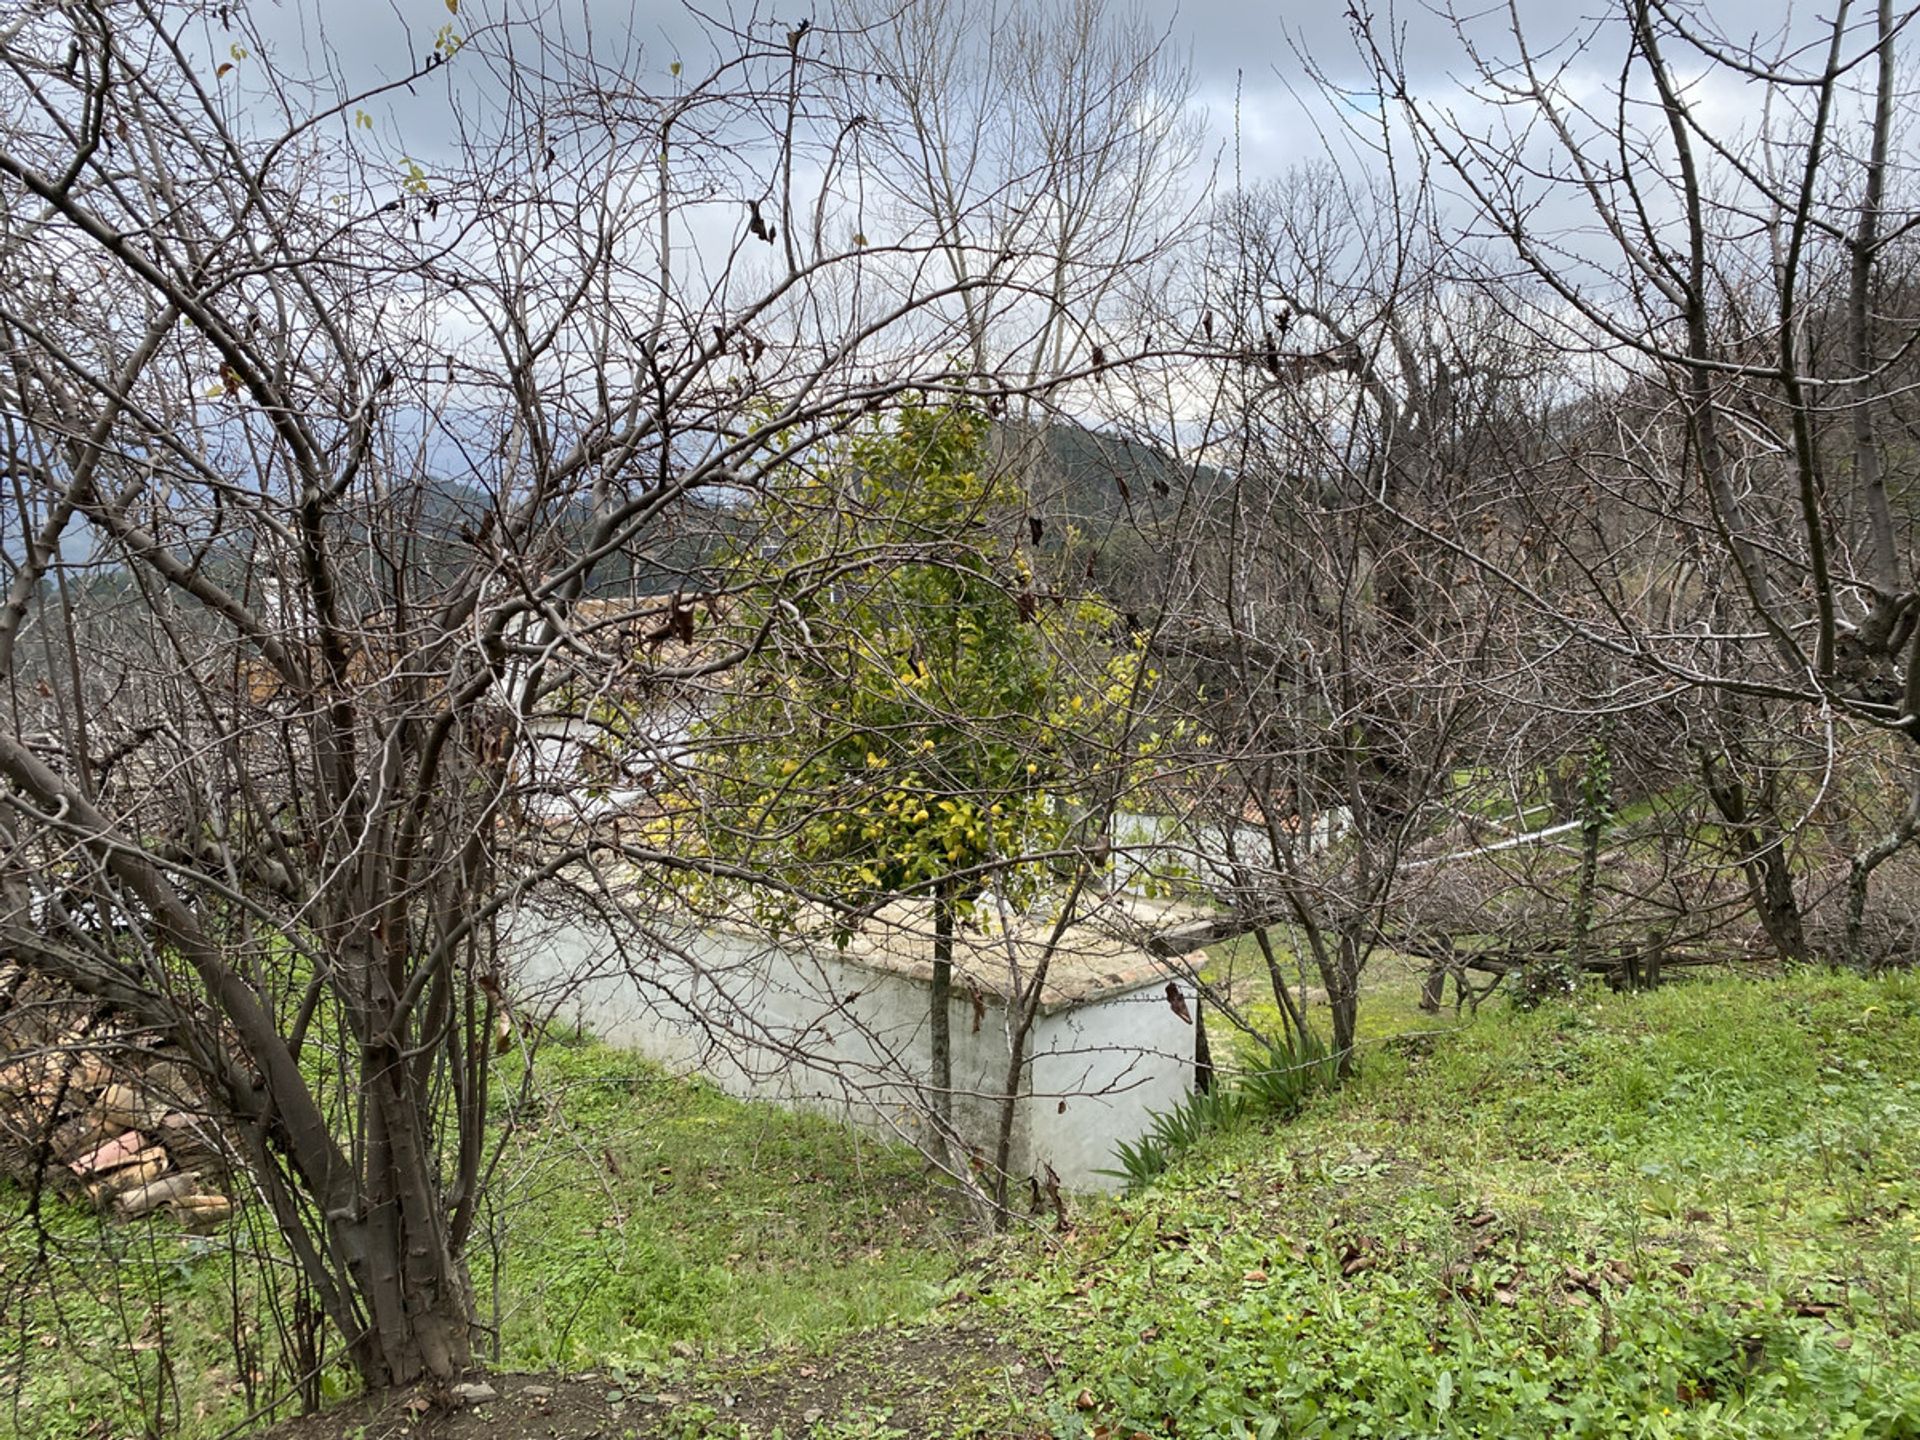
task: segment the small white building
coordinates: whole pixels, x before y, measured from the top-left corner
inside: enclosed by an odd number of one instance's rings
[[[512,919],[506,950],[516,958],[507,984],[518,1005],[640,1052],[680,1073],[699,1073],[733,1094],[823,1111],[924,1144],[930,1137],[932,927],[929,904],[891,905],[857,932],[837,938],[826,924],[782,928],[657,916],[644,925],[615,917],[628,906],[610,903],[597,919],[524,911]],[[1138,895],[1095,896],[1096,913],[1048,945],[1051,927],[1026,919],[964,925],[956,936],[950,1016],[953,1127],[972,1154],[991,1162],[1006,1105],[1016,1005],[1044,957],[1047,968],[1014,1102],[1009,1172],[1045,1178],[1048,1166],[1068,1189],[1111,1188],[1118,1144],[1146,1133],[1154,1114],[1180,1104],[1194,1086],[1197,1002],[1190,982],[1116,934],[1164,929],[1173,916]],[[549,647],[577,646],[628,659],[598,695],[557,692],[527,722],[518,763],[541,816],[555,828],[608,826],[656,812],[655,777],[683,778],[690,735],[717,692],[699,682],[719,601],[677,595],[575,603],[562,627],[541,630]]]
[[[1242,869],[1272,869],[1275,863],[1275,839],[1260,822],[1259,814],[1250,807],[1243,820],[1230,826],[1194,817],[1118,812],[1112,822],[1116,883],[1131,890],[1166,885],[1165,873],[1172,867],[1203,892],[1213,886],[1233,888]],[[1343,806],[1321,810],[1306,817],[1290,815],[1280,822],[1278,839],[1282,859],[1289,865],[1303,864],[1335,847],[1352,829],[1351,809]]]
[[[747,926],[681,924],[623,936],[608,923],[548,922],[524,913],[514,927],[515,993],[562,1023],[576,1022],[603,1040],[637,1050],[680,1073],[700,1073],[730,1093],[828,1113],[911,1140],[924,1140],[934,1107],[930,1091],[932,942],[929,906],[892,905],[840,946],[826,929],[776,941]],[[1070,926],[1050,955],[1014,1109],[1009,1172],[1044,1178],[1048,1166],[1068,1189],[1112,1189],[1117,1145],[1147,1131],[1153,1114],[1181,1103],[1195,1083],[1196,1003],[1191,984],[1136,947],[1105,932],[1149,920],[1163,926],[1171,917],[1133,896],[1106,901],[1112,923]],[[991,1160],[1007,1091],[1012,1029],[1009,998],[1028,993],[1052,927],[1019,921],[956,934],[950,1014],[954,1128],[975,1156]]]

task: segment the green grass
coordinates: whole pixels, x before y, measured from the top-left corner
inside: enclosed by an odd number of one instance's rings
[[[1450,982],[1441,1009],[1435,1014],[1419,1009],[1420,986],[1430,967],[1426,960],[1380,947],[1370,957],[1362,975],[1356,1042],[1362,1056],[1384,1043],[1414,1033],[1442,1033],[1455,1027],[1454,992]],[[1280,1035],[1283,1023],[1261,952],[1252,936],[1240,936],[1209,947],[1202,975],[1211,985],[1222,986],[1249,1023],[1266,1035]],[[1261,1044],[1235,1032],[1220,1019],[1210,1018],[1207,1031],[1218,1052],[1231,1048],[1231,1056],[1216,1053],[1216,1060],[1234,1058],[1239,1063],[1258,1063]],[[1276,934],[1276,954],[1296,996],[1301,963]],[[1322,980],[1309,960],[1304,969],[1307,986],[1318,997]],[[1310,1022],[1324,1029],[1328,1018],[1323,1002],[1308,1012]]]
[[[1157,1183],[1126,1199],[1078,1201],[1071,1232],[1026,1231],[975,1251],[957,1283],[948,1221],[917,1160],[828,1123],[741,1104],[594,1044],[548,1047],[500,1173],[491,1236],[510,1261],[498,1299],[502,1365],[663,1372],[700,1404],[702,1383],[796,1388],[807,1355],[873,1355],[860,1404],[877,1414],[912,1389],[915,1433],[1097,1437],[1385,1436],[1920,1437],[1920,981],[1807,974],[1776,982],[1713,980],[1519,1013],[1497,1000],[1458,1028],[1412,1009],[1414,974],[1377,969],[1361,1077],[1284,1124],[1244,1123],[1201,1137]],[[166,1435],[209,1435],[239,1408],[221,1339],[231,1257],[217,1238],[193,1249],[153,1228],[98,1229],[87,1216],[50,1214],[60,1284],[18,1295],[40,1239],[19,1225],[0,1238],[8,1361],[28,1365],[30,1409],[0,1414],[0,1432],[59,1440],[141,1434],[139,1415],[114,1398],[138,1374],[155,1394],[159,1350],[127,1351],[126,1334],[155,1339],[153,1299],[162,1298],[177,1389],[159,1404]],[[951,1335],[958,1375],[984,1326],[1043,1383],[1034,1397],[917,1370]],[[493,1314],[483,1243],[475,1248],[483,1314]],[[743,1433],[716,1402],[711,1434]],[[735,1361],[715,1357],[768,1345],[792,1347]]]
[[[89,1213],[48,1199],[36,1218],[24,1215],[25,1199],[12,1186],[0,1187],[0,1408],[0,1436],[60,1440],[126,1435],[171,1434],[188,1421],[209,1426],[231,1424],[245,1413],[242,1390],[219,1337],[232,1310],[226,1295],[233,1249],[222,1240],[184,1241],[155,1227],[105,1225]]]
[[[482,1358],[510,1369],[683,1368],[689,1355],[770,1345],[824,1347],[840,1334],[924,1314],[957,1262],[950,1221],[917,1155],[825,1120],[747,1104],[590,1041],[542,1048],[529,1104],[495,1107],[494,1125],[513,1129],[470,1257],[483,1321],[497,1326],[497,1354],[482,1340]],[[255,1404],[282,1387],[271,1366],[271,1326],[242,1228],[190,1239],[162,1223],[115,1225],[48,1198],[38,1226],[23,1219],[24,1196],[0,1189],[0,1437],[71,1440],[151,1433],[186,1439],[222,1433],[252,1409],[229,1336],[237,1329],[254,1349]],[[352,1383],[338,1368],[325,1377],[328,1396],[344,1397]],[[502,1074],[499,1094],[518,1093],[518,1074]]]
[[[520,1119],[493,1203],[502,1250],[510,1259],[500,1297],[503,1365],[528,1369],[647,1364],[680,1347],[732,1349],[764,1344],[812,1346],[846,1330],[888,1323],[925,1310],[956,1263],[949,1220],[918,1156],[827,1120],[735,1101],[705,1084],[674,1079],[643,1060],[595,1044],[546,1048],[541,1058],[540,1113]]]
[[[1920,1436],[1920,985],[1810,976],[1782,983],[1699,983],[1517,1016],[1502,1007],[1456,1035],[1383,1047],[1349,1091],[1314,1102],[1299,1122],[1204,1141],[1153,1190],[1094,1209],[1057,1253],[1019,1249],[1012,1278],[988,1297],[1011,1329],[1063,1361],[1046,1420],[1058,1436],[1390,1436],[1395,1435]]]

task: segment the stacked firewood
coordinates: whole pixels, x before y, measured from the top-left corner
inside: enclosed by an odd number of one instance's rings
[[[167,1216],[192,1229],[215,1228],[233,1213],[218,1131],[206,1120],[188,1069],[112,1011],[74,995],[8,961],[0,960],[0,1172],[28,1185],[48,1183],[122,1219]]]

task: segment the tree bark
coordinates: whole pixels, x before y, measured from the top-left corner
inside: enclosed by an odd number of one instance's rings
[[[371,1263],[359,1284],[374,1309],[375,1325],[354,1340],[356,1366],[364,1376],[382,1376],[386,1385],[406,1385],[427,1379],[443,1381],[455,1378],[471,1364],[472,1291],[463,1258],[454,1253],[448,1232],[446,1209],[436,1181],[434,1157],[419,1131],[416,1118],[421,1108],[410,1088],[406,1065],[396,1049],[381,1046],[367,1066],[373,1071],[367,1216],[363,1227],[374,1240],[367,1250]]]
[[[1804,927],[1782,839],[1748,803],[1744,786],[1734,777],[1719,778],[1712,756],[1703,755],[1701,765],[1707,792],[1728,830],[1735,857],[1745,877],[1755,916],[1783,963],[1803,964],[1810,958]]]
[[[1333,1045],[1339,1078],[1345,1080],[1352,1075],[1356,1040],[1358,1002],[1357,973],[1341,973],[1329,988],[1328,995]],[[1341,948],[1347,948],[1344,939]]]
[[[1211,1094],[1215,1084],[1215,1070],[1204,1020],[1205,1011],[1204,1004],[1196,994],[1194,1013],[1195,1043],[1194,1064],[1194,1091],[1199,1094]]]
[[[943,881],[934,894],[933,976],[930,997],[930,1078],[937,1134],[936,1152],[947,1165],[955,1161],[951,1143],[953,1139],[952,1064],[950,1017],[954,923],[954,900],[950,886]]]

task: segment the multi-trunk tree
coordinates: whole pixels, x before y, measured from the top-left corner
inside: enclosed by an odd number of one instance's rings
[[[496,1047],[524,1043],[500,921],[515,909],[568,903],[597,865],[650,872],[713,862],[641,842],[601,805],[550,725],[592,697],[667,692],[728,669],[747,647],[661,644],[708,622],[688,597],[730,589],[702,538],[800,453],[914,391],[1000,391],[948,359],[965,296],[997,279],[939,277],[862,208],[868,160],[825,26],[706,32],[711,69],[634,49],[617,63],[556,9],[482,25],[438,15],[406,65],[357,89],[240,7],[94,0],[7,16],[0,28],[0,417],[9,481],[0,664],[9,702],[0,725],[0,943],[31,966],[113,1006],[177,1047],[306,1293],[369,1386],[457,1374],[473,1350],[468,1257],[490,1164]],[[583,603],[613,586],[679,591],[653,607],[661,634],[637,638]],[[972,826],[991,834],[991,803],[954,820],[934,802],[944,836],[922,852],[966,886]],[[771,577],[758,572],[727,597],[743,607]]]

